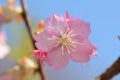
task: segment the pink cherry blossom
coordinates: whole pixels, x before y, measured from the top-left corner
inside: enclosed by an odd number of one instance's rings
[[[77,18],[70,18],[68,12],[66,14],[66,19],[62,16],[58,14],[55,14],[50,17],[46,20],[45,21],[45,28],[43,32],[36,35],[35,40],[36,38],[36,42],[35,44],[38,49],[44,51],[48,53],[47,56],[47,61],[48,65],[54,68],[55,69],[60,69],[64,67],[68,64],[69,60],[70,59],[71,59],[75,62],[80,63],[80,62],[85,63],[89,61],[91,56],[91,54],[92,56],[95,50],[96,52],[96,47],[93,45],[92,44],[88,38],[89,35],[91,31],[90,30],[90,23],[84,21],[84,20]]]
[[[5,36],[3,32],[0,32],[0,59],[3,59],[9,52],[9,48],[7,44],[6,45],[6,41]]]

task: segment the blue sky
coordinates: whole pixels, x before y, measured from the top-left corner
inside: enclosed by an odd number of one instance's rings
[[[33,0],[26,0],[27,5],[28,7],[28,11],[32,19],[36,19],[37,17],[37,21],[46,19],[46,18],[55,13],[56,13],[60,14],[64,16],[66,11],[68,11],[72,18],[73,17],[78,17],[83,19],[86,21],[91,23],[91,31],[92,31],[89,38],[92,42],[94,44],[98,47],[97,52],[98,50],[98,57],[96,58],[92,58],[88,64],[77,64],[71,61],[67,67],[59,71],[55,71],[50,68],[46,67],[47,71],[48,80],[92,80],[97,76],[98,76],[108,68],[120,55],[120,42],[117,38],[117,34],[118,36],[120,33],[120,8],[120,0]],[[114,80],[120,80],[120,74],[113,79]],[[5,0],[1,0],[0,3],[1,4],[5,4]]]

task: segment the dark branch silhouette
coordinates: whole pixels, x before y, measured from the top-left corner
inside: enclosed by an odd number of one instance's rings
[[[104,73],[100,75],[101,76],[95,79],[97,80],[110,80],[116,75],[120,73],[120,56],[112,65],[111,67],[107,69]]]
[[[32,34],[32,28],[31,30],[32,26],[31,21],[30,22],[30,17],[28,15],[26,5],[24,1],[25,0],[21,0],[22,10],[23,10],[22,15],[24,21],[29,34],[31,41],[33,45],[34,49],[36,49],[35,44],[34,36]],[[38,71],[40,75],[42,80],[46,80],[45,72],[44,72],[42,64],[39,63],[38,65],[38,69],[36,69],[37,73]]]

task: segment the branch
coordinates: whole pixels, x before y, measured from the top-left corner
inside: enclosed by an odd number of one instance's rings
[[[109,68],[102,74],[101,75],[100,77],[96,78],[96,80],[110,80],[111,79],[116,75],[120,73],[120,57],[119,57],[116,62],[114,62],[112,66]]]
[[[26,27],[27,29],[31,40],[34,48],[36,49],[36,48],[34,44],[35,43],[34,36],[32,34],[32,25],[30,20],[30,16],[29,18],[27,11],[27,8],[24,1],[25,0],[21,0],[22,10],[23,10],[22,15],[24,21],[26,25]]]
[[[30,17],[28,15],[26,5],[24,1],[25,0],[21,0],[22,9],[23,11],[22,16],[24,21],[26,25],[26,27],[28,31],[28,33],[32,42],[32,44],[34,48],[35,49],[36,49],[35,44],[34,36],[32,34],[32,25],[30,19]],[[37,71],[38,71],[40,75],[42,80],[46,80],[45,73],[43,69],[42,63],[41,65],[39,62],[38,66],[39,64]]]

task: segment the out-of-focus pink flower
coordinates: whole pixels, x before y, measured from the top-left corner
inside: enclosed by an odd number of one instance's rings
[[[84,20],[77,18],[70,18],[68,13],[66,13],[66,19],[60,15],[59,14],[55,14],[50,17],[46,20],[45,21],[45,28],[43,32],[37,35],[36,34],[35,40],[36,38],[36,42],[35,44],[38,49],[44,51],[48,53],[47,56],[47,61],[48,65],[54,68],[55,69],[60,69],[64,67],[68,64],[69,60],[69,58],[76,62],[81,63],[79,62],[85,63],[89,61],[91,56],[91,54],[92,56],[95,50],[96,52],[96,47],[89,41],[88,37],[90,33],[90,23],[84,21]]]
[[[0,6],[0,25],[4,24],[2,23],[7,23],[12,21],[15,20],[19,22],[23,21],[22,20],[22,14],[21,16],[22,11],[21,7],[19,7],[15,1],[16,0],[7,0],[8,4],[8,8],[7,6]]]
[[[3,59],[9,52],[9,48],[7,44],[6,45],[6,41],[5,36],[3,32],[0,32],[0,59]]]
[[[21,22],[23,20],[22,17],[21,12],[22,14],[22,9],[16,2],[16,0],[7,0],[9,9],[16,12],[18,15],[19,16],[15,19],[19,22]]]
[[[3,23],[7,23],[17,19],[19,15],[14,11],[5,6],[0,6],[0,16],[1,14],[0,21],[1,26]]]
[[[21,7],[17,5],[16,0],[7,0],[8,4],[8,7],[12,10],[17,12],[18,13],[22,13],[22,11]]]
[[[30,53],[33,55],[34,55],[34,56],[38,62],[42,63],[47,60],[47,53],[40,50],[34,50]]]

